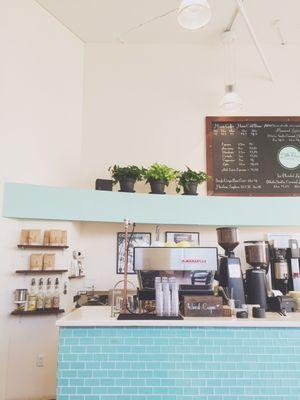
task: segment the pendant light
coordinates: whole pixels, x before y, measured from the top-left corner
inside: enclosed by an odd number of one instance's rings
[[[236,91],[236,81],[235,74],[236,76],[235,49],[236,35],[232,30],[228,30],[223,33],[222,37],[225,50],[225,56],[226,79],[225,94],[222,99],[220,105],[223,112],[229,114],[238,111],[242,108],[243,103],[241,98]]]
[[[235,88],[234,85],[226,85],[225,92],[225,94],[221,102],[221,106],[222,110],[226,113],[230,113],[235,112],[241,109],[243,104],[241,97],[235,92]]]
[[[200,28],[206,25],[210,21],[211,17],[211,10],[209,4],[207,0],[182,0],[181,4],[178,10],[177,16],[178,22],[183,28],[191,30],[195,30]]]

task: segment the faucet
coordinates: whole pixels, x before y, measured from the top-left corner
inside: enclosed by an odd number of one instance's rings
[[[124,280],[119,280],[114,286],[112,290],[112,296],[111,313],[111,317],[113,317],[114,318],[116,313],[115,312],[115,292],[117,288],[119,285],[120,284],[124,282]],[[127,283],[131,285],[134,289],[135,287],[135,286],[131,281],[127,280]],[[124,299],[123,300],[124,302]]]

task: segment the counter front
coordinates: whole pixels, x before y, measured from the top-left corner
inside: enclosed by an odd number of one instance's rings
[[[300,314],[296,313],[284,317],[268,314],[266,319],[239,320],[235,318],[186,318],[182,321],[120,321],[110,317],[110,307],[83,307],[57,321],[60,331],[57,395],[57,400],[167,400],[211,400],[260,399],[300,400]]]

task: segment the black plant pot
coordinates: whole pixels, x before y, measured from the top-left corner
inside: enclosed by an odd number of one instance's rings
[[[188,189],[187,187],[182,188],[184,189],[184,193],[182,194],[187,195],[198,195],[197,191],[198,189],[198,183],[194,182],[190,182],[188,185]]]
[[[162,180],[149,180],[150,185],[151,189],[151,193],[154,194],[165,194],[164,190],[166,185],[166,181]]]
[[[134,186],[136,182],[137,181],[133,178],[128,177],[124,177],[119,181],[120,187],[120,191],[123,192],[134,192]]]

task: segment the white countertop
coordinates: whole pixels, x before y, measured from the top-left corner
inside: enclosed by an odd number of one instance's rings
[[[187,317],[182,320],[120,320],[110,317],[110,307],[100,306],[86,306],[78,309],[66,315],[57,321],[56,325],[60,327],[125,327],[123,326],[140,327],[148,326],[157,327],[242,327],[279,327],[290,328],[295,327],[300,328],[300,312],[294,313],[289,313],[285,318],[276,313],[268,313],[265,319],[255,319],[251,318],[245,319],[238,319],[235,317],[201,317],[195,318]]]

